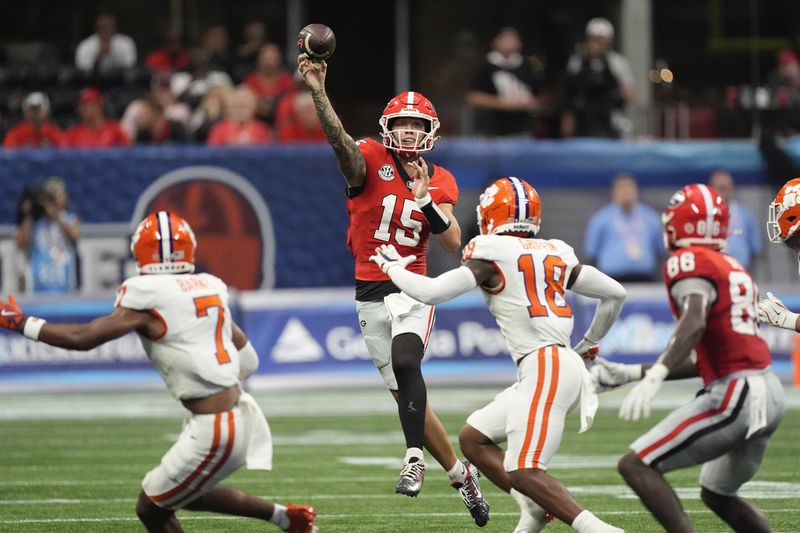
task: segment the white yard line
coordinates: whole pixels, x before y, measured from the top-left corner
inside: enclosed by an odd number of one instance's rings
[[[76,523],[129,522],[137,522],[138,518],[131,516],[112,516],[108,517],[74,518],[54,518],[0,519],[0,524],[21,525],[21,524]],[[322,521],[331,520],[367,518],[397,518],[397,513],[346,513],[342,514],[322,514],[317,518]],[[246,518],[217,515],[200,515],[181,514],[178,518],[182,521],[252,520]],[[613,516],[628,515],[650,515],[649,511],[643,510],[636,510],[626,511],[616,510],[608,511],[594,510],[595,515],[609,515]],[[465,512],[415,512],[413,517],[465,517]],[[769,513],[780,513],[797,512],[796,508],[769,509]],[[519,516],[519,512],[492,512],[491,516]],[[708,509],[686,509],[687,514],[700,514],[710,513]]]
[[[124,391],[117,392],[61,393],[46,394],[34,393],[0,394],[0,419],[16,420],[66,419],[152,417],[183,417],[187,412],[163,390],[147,393]],[[294,417],[315,416],[365,416],[379,414],[396,414],[396,405],[386,391],[377,386],[368,388],[346,389],[260,391],[253,393],[268,418],[288,416]],[[467,412],[485,406],[503,387],[440,387],[430,387],[429,400],[438,412]],[[690,400],[699,388],[699,384],[667,383],[654,401],[654,408],[673,408]],[[627,392],[627,388],[600,394],[600,408],[617,408]],[[800,390],[785,385],[787,407],[794,408],[800,407]]]
[[[744,485],[740,492],[741,496],[748,499],[797,499],[800,492],[800,484],[787,482],[754,481]],[[133,502],[134,498],[45,498],[43,499],[0,499],[0,505],[38,505],[43,504],[66,505],[83,505],[93,503],[114,503]],[[348,494],[319,494],[313,495],[301,494],[259,495],[267,499],[305,499],[310,501],[321,500],[364,499],[398,499],[397,494],[388,493]],[[625,485],[616,484],[612,485],[570,485],[566,487],[573,493],[578,494],[610,496],[619,499],[635,499],[636,495]],[[699,500],[699,487],[695,486],[677,487],[675,489],[681,499]],[[458,495],[454,493],[437,493],[424,495],[426,499],[450,499]],[[354,482],[353,478],[343,478],[338,481]],[[380,482],[386,478],[378,478]]]

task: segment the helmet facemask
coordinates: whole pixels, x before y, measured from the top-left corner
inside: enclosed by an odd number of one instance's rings
[[[418,155],[432,150],[436,141],[440,138],[437,134],[440,125],[438,119],[428,117],[422,114],[406,111],[382,116],[379,121],[383,143],[386,148],[406,157]],[[409,128],[395,129],[394,126],[400,118],[408,118],[420,120],[426,125],[424,130]],[[397,138],[408,132],[415,134],[415,140],[413,144],[405,144]]]

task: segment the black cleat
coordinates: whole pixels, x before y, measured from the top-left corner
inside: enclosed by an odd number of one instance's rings
[[[464,483],[453,483],[452,485],[459,493],[464,503],[469,511],[477,526],[482,527],[486,525],[489,519],[490,506],[484,498],[480,489],[478,470],[468,462],[463,462],[468,473]]]

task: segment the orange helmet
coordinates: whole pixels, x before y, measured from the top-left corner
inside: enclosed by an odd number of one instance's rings
[[[487,188],[481,195],[477,210],[478,223],[481,234],[516,233],[538,233],[541,221],[541,202],[538,194],[534,188],[525,181],[516,177],[500,178]]]
[[[704,184],[691,184],[674,193],[662,215],[662,222],[666,247],[672,249],[694,245],[707,246],[718,249],[724,248],[728,236],[729,212],[727,205],[720,195],[713,189]]]
[[[150,214],[141,221],[133,235],[131,243],[131,250],[135,258],[137,270],[140,274],[156,274],[189,273],[194,271],[195,252],[197,245],[194,233],[186,220],[174,213],[163,211],[158,211]]]
[[[767,226],[767,232],[770,241],[774,243],[784,242],[795,234],[800,227],[800,177],[791,180],[782,186],[769,208]]]
[[[422,93],[410,91],[401,93],[391,99],[385,108],[379,121],[383,143],[386,148],[407,156],[429,151],[433,149],[435,141],[439,139],[438,132],[440,125],[437,114],[433,105]],[[425,124],[426,134],[416,142],[414,146],[401,146],[393,134],[396,130],[392,129],[394,119],[403,117],[421,119]]]

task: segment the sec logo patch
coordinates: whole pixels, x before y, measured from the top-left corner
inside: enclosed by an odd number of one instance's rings
[[[395,178],[394,168],[389,164],[385,164],[379,169],[378,174],[381,179],[385,181],[390,181]]]

